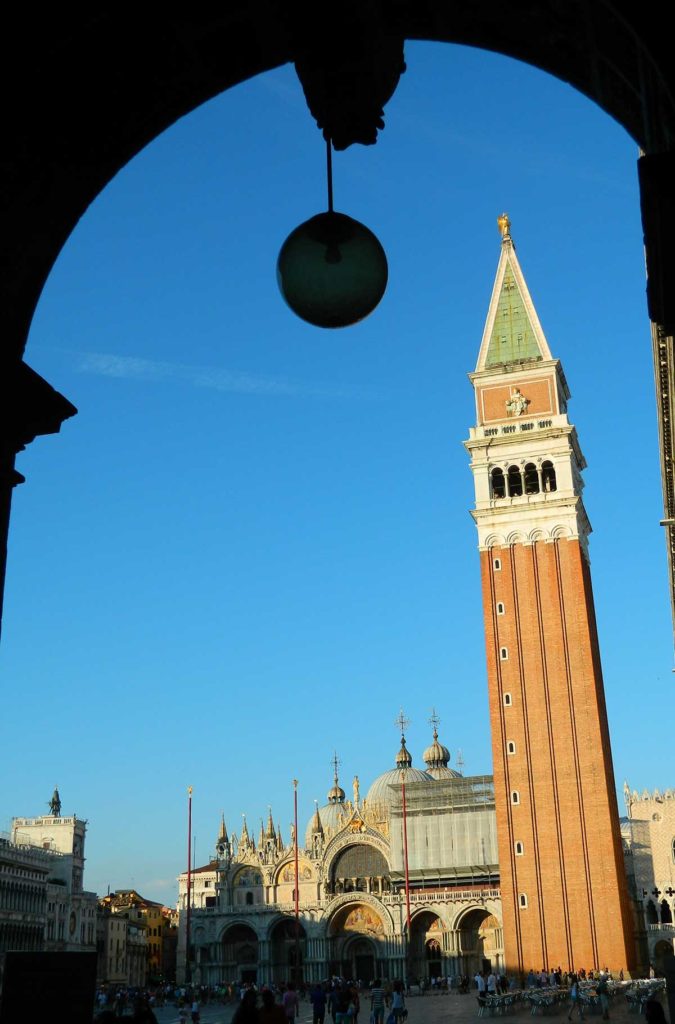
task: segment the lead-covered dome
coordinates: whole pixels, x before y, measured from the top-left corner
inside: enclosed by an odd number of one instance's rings
[[[460,773],[453,769],[449,768],[450,753],[447,747],[439,742],[437,729],[434,726],[433,739],[432,744],[424,751],[423,759],[427,767],[427,773],[433,778],[437,780],[445,778],[455,778],[460,777]]]
[[[327,794],[327,803],[317,810],[307,826],[305,834],[305,842],[306,848],[310,848],[312,844],[312,837],[316,831],[316,815],[318,814],[324,833],[332,834],[339,830],[346,821],[345,792],[339,784],[337,769],[337,754],[334,758],[334,776],[333,785]]]
[[[401,736],[401,747],[396,758],[396,766],[375,779],[368,792],[366,799],[366,805],[371,809],[377,805],[387,810],[397,798],[396,790],[391,787],[400,787],[402,780],[402,773],[405,772],[405,779],[406,785],[415,782],[433,782],[432,776],[428,772],[412,767],[412,758],[405,744],[405,736]]]

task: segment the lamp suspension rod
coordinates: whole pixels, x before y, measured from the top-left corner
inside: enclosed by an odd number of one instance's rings
[[[333,186],[332,163],[332,147],[330,137],[326,137],[327,176],[328,208],[329,212],[333,213]]]

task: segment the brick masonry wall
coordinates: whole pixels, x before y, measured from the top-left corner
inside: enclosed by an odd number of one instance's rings
[[[590,577],[586,561],[578,541],[563,539],[550,543],[520,544],[481,552],[481,561],[506,958],[508,970],[524,971],[544,967],[633,969],[635,956],[631,917],[626,884]],[[516,855],[515,843],[523,843],[523,855]],[[511,705],[504,704],[504,694],[511,694]],[[508,753],[508,742],[515,744],[515,753]],[[520,907],[521,894],[528,906]]]

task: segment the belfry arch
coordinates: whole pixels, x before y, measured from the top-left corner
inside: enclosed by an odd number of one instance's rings
[[[540,3],[534,18],[530,6],[463,3],[450,8],[440,0],[431,0],[422,10],[411,2],[396,5],[395,11],[355,4],[342,10],[333,54],[326,47],[325,34],[312,23],[309,6],[297,5],[289,15],[284,8],[239,2],[194,17],[138,11],[131,27],[122,9],[69,14],[45,12],[37,19],[19,11],[8,34],[7,95],[14,97],[4,122],[6,150],[3,221],[4,268],[0,280],[3,320],[0,374],[9,392],[22,398],[5,425],[0,513],[6,538],[16,453],[38,434],[55,432],[75,409],[21,363],[28,331],[41,290],[63,244],[91,202],[122,167],[170,125],[212,97],[246,79],[291,61],[303,61],[319,70],[354,43],[372,43],[372,56],[355,88],[348,85],[341,97],[346,145],[373,134],[373,110],[386,101],[401,67],[397,45],[408,39],[449,42],[490,50],[527,62],[573,85],[623,126],[644,152],[639,165],[648,272],[648,306],[654,329],[666,522],[675,524],[674,470],[668,455],[674,440],[672,335],[675,328],[675,262],[667,242],[675,222],[675,78],[663,14],[619,0],[568,4],[564,11],[551,0]],[[675,553],[675,529],[667,525],[669,562]],[[368,96],[368,84],[380,83],[379,95]]]

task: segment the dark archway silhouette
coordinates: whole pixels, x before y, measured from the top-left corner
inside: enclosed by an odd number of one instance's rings
[[[328,58],[348,57],[366,40],[375,54],[409,39],[458,43],[490,50],[530,63],[573,85],[619,122],[641,147],[640,179],[647,259],[649,313],[653,322],[662,462],[671,577],[675,553],[675,502],[672,451],[675,444],[674,367],[671,336],[675,328],[675,260],[670,243],[675,222],[675,75],[663,13],[622,0],[577,0],[562,7],[555,2],[497,4],[492,0],[451,5],[433,0],[422,6],[405,1],[394,7],[349,3],[342,6],[330,44],[309,6],[235,2],[222,9],[189,15],[135,11],[133,19],[118,8],[81,12],[15,12],[3,67],[7,102],[4,120],[2,270],[0,298],[3,319],[0,376],[16,408],[4,419],[0,500],[0,537],[5,548],[12,486],[21,480],[14,471],[15,454],[38,434],[54,432],[75,409],[21,363],[31,320],[44,283],[65,241],[93,199],[128,161],[176,120],[224,90],[252,76],[293,60],[310,69],[315,94],[320,93]],[[363,138],[363,123],[375,124],[381,103],[393,89],[400,65],[397,69],[385,63],[368,65],[345,98],[345,139]],[[0,586],[4,577],[4,554],[0,562]]]

